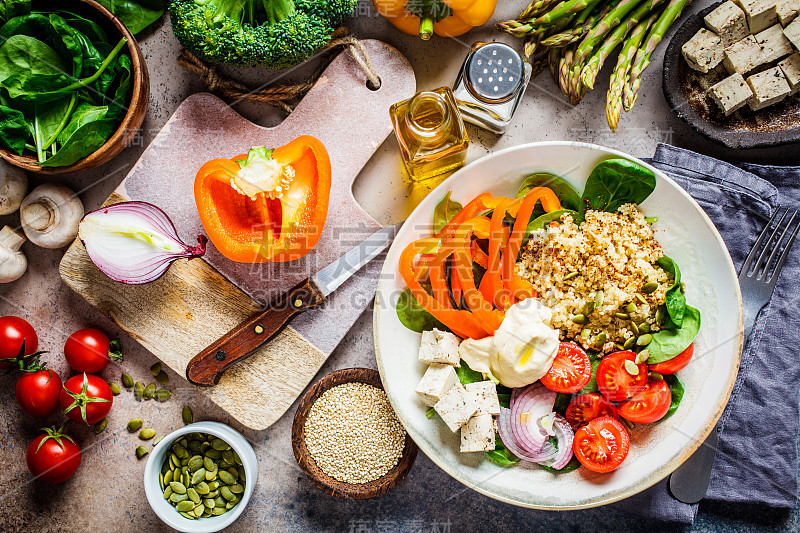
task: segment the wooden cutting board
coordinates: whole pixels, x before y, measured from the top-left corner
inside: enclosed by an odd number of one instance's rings
[[[92,264],[79,240],[74,242],[61,261],[60,274],[69,286],[180,375],[184,376],[189,359],[258,310],[264,303],[330,263],[380,227],[356,202],[352,193],[352,182],[392,129],[388,113],[389,105],[412,96],[417,88],[413,69],[399,51],[380,41],[370,40],[363,42],[383,83],[376,92],[367,88],[365,75],[348,52],[341,52],[291,114],[276,128],[263,128],[248,121],[215,96],[205,93],[193,95],[182,103],[106,203],[134,200],[148,201],[162,208],[172,219],[183,241],[191,243],[203,230],[195,205],[192,188],[197,170],[206,160],[243,154],[252,146],[278,147],[305,133],[319,138],[331,154],[332,184],[326,227],[315,250],[296,262],[255,265],[234,263],[221,256],[211,243],[204,259],[177,261],[161,279],[146,285],[129,286],[111,281]],[[281,334],[247,360],[230,368],[214,388],[200,388],[209,398],[243,424],[254,429],[266,429],[284,414],[373,298],[382,257],[375,260],[331,295],[323,307],[301,314]]]

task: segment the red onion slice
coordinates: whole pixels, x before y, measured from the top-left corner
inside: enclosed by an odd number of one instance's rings
[[[79,237],[93,263],[110,278],[116,281],[132,285],[148,283],[161,277],[175,260],[182,258],[192,259],[204,255],[207,238],[202,235],[198,236],[198,246],[190,246],[181,241],[172,222],[163,210],[147,202],[131,201],[107,206],[85,215],[80,224]]]
[[[498,433],[503,444],[510,452],[524,461],[537,463],[555,459],[558,452],[555,446],[546,441],[539,451],[530,451],[520,444],[513,435],[512,426],[513,426],[511,410],[501,407],[501,412],[498,421]]]
[[[574,437],[574,432],[570,425],[562,415],[556,414],[554,421],[553,427],[555,431],[555,436],[558,442],[556,455],[552,458],[546,461],[540,463],[550,467],[556,470],[560,470],[566,466],[572,458],[573,454],[572,448]]]
[[[522,389],[515,389],[510,403],[512,424],[511,425],[512,434],[520,445],[532,453],[540,450],[547,439],[547,434],[543,432],[539,424],[539,419],[552,412],[556,396],[556,393],[544,387],[541,383],[537,382]],[[524,423],[522,419],[523,413],[529,413]]]

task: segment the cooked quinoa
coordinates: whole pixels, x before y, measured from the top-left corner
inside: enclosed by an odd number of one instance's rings
[[[542,230],[535,232],[525,248],[516,267],[518,274],[532,283],[543,303],[552,309],[553,315],[551,326],[560,330],[561,340],[575,339],[585,347],[610,352],[636,335],[632,321],[642,333],[659,329],[655,322],[655,316],[658,306],[664,303],[666,290],[672,285],[671,276],[655,263],[663,254],[660,244],[656,241],[652,227],[634,204],[625,204],[615,213],[587,210],[584,222],[578,227],[570,215],[562,216],[560,224],[554,223]],[[602,304],[587,315],[585,324],[578,324],[572,319],[588,310],[585,306],[588,302],[594,302],[598,291],[602,291]],[[658,282],[658,288],[649,294],[643,294],[641,290],[645,283]],[[597,335],[605,332],[606,340],[599,346]],[[624,307],[632,302],[637,308],[629,313]]]

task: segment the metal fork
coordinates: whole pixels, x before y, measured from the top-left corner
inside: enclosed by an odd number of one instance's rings
[[[744,262],[738,277],[741,290],[743,307],[744,341],[747,343],[759,312],[769,301],[774,291],[779,275],[800,228],[799,222],[789,234],[798,211],[779,206],[756,241]],[[718,442],[719,421],[703,444],[677,469],[671,475],[669,481],[669,490],[675,498],[682,502],[691,504],[699,502],[705,495],[707,491]],[[772,225],[782,211],[776,225]]]

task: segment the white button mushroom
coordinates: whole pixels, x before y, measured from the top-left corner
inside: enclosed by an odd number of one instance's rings
[[[4,160],[0,158],[0,215],[6,215],[11,214],[18,210],[27,191],[28,183],[27,177],[24,171],[10,164]]]
[[[20,278],[25,272],[27,268],[27,260],[24,254],[19,250],[26,239],[19,233],[15,231],[9,226],[4,226],[0,232],[0,283],[6,283],[14,281]]]
[[[32,243],[45,248],[60,248],[69,244],[75,239],[84,211],[83,205],[71,189],[63,185],[50,183],[39,186],[35,189],[23,200],[20,211],[21,223],[27,237]]]

